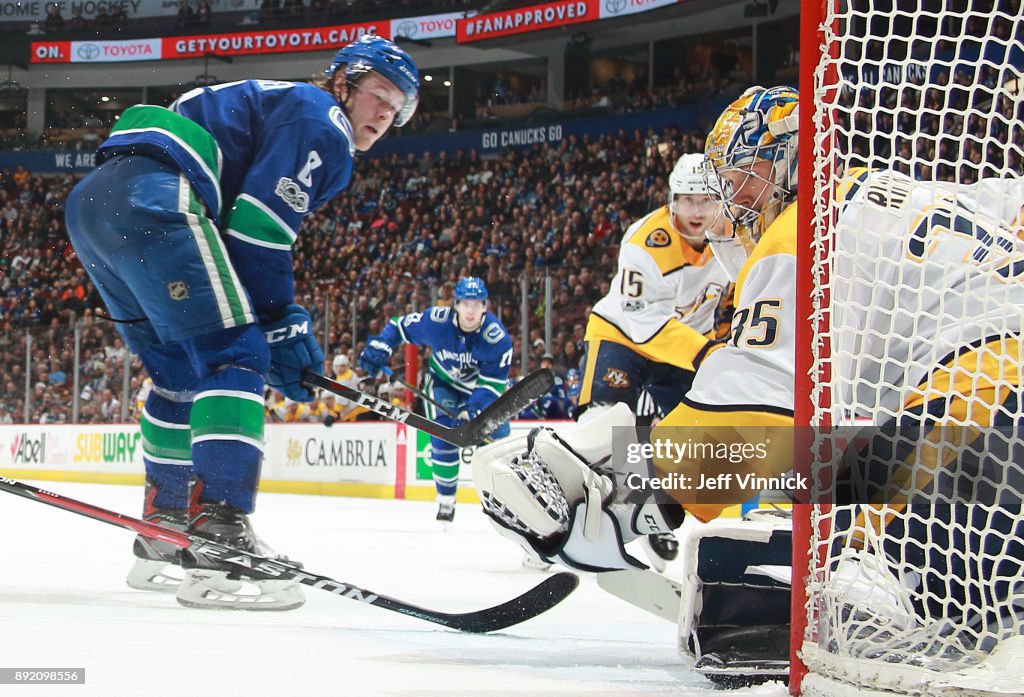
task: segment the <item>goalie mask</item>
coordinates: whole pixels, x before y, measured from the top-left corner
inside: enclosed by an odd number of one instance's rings
[[[721,200],[726,215],[733,224],[752,227],[759,222],[766,226],[797,194],[798,93],[790,87],[751,87],[722,113],[709,135],[705,147],[709,168],[707,172],[709,189],[712,196]],[[752,190],[759,195],[750,196]],[[740,196],[742,190],[748,196]]]
[[[795,200],[797,189],[798,98],[797,90],[787,87],[752,87],[731,104],[718,119],[706,142],[707,162],[705,172],[709,195],[722,203],[725,216],[731,224],[707,234],[716,258],[732,281],[736,282],[739,272],[763,231],[787,204]]]

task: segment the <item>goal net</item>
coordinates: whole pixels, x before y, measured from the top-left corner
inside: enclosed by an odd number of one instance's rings
[[[810,505],[798,507],[794,547],[794,695],[1024,695],[1024,444],[1020,427],[1022,370],[1021,331],[1024,308],[1024,227],[1022,221],[1024,158],[1024,22],[1020,0],[825,0],[802,4],[800,250],[801,317],[809,320],[797,355],[797,423],[810,424],[810,469],[816,488]]]

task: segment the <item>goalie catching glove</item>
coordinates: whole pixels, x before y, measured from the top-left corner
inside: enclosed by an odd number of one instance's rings
[[[584,424],[573,424],[555,429],[542,427],[531,430],[528,435],[509,439],[476,450],[472,462],[474,483],[481,495],[484,511],[501,534],[549,562],[557,561],[578,570],[595,571],[648,567],[625,551],[625,545],[640,536],[671,531],[681,525],[684,513],[679,504],[655,499],[654,490],[634,488],[655,474],[645,457],[634,463],[612,461],[612,436],[636,442],[633,413],[622,403]]]

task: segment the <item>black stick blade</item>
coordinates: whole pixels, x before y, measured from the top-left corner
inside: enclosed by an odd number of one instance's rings
[[[547,611],[569,596],[578,587],[579,579],[575,574],[567,572],[559,572],[547,578],[541,583],[517,597],[499,605],[475,612],[449,615],[442,624],[456,630],[471,633],[486,633],[501,630],[523,622]]]
[[[514,417],[552,389],[555,383],[554,374],[550,369],[541,369],[531,373],[510,388],[472,420],[459,428],[459,439],[470,445],[479,444],[496,429]]]

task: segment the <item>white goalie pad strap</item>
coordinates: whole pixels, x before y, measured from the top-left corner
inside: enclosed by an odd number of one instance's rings
[[[554,555],[572,568],[590,571],[603,571],[629,569],[648,569],[647,565],[630,555],[625,549],[625,543],[618,519],[600,506],[590,506],[581,502],[572,509],[570,530],[561,548]],[[585,522],[590,511],[597,511],[596,535],[589,536],[584,533]]]
[[[596,492],[601,500],[612,493],[612,482],[593,471],[588,464],[563,443],[563,439],[550,430],[542,429],[535,432],[532,450],[545,465],[558,482],[570,504],[576,503],[588,493],[592,495]]]

